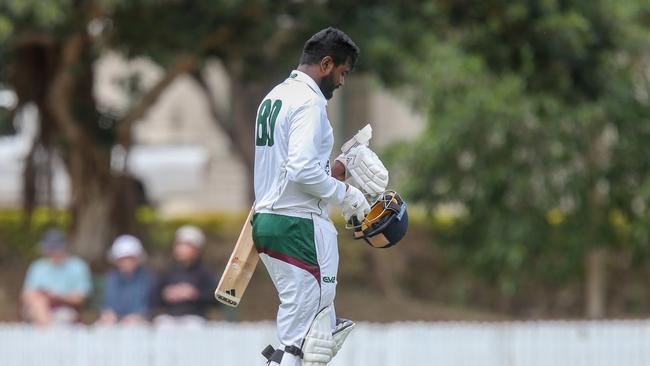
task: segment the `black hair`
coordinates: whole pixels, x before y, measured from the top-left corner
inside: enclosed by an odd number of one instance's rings
[[[358,47],[347,34],[340,30],[332,27],[328,27],[315,34],[305,43],[300,60],[300,64],[319,64],[324,57],[329,56],[333,59],[334,65],[338,66],[344,63],[349,59],[353,69],[360,51]]]

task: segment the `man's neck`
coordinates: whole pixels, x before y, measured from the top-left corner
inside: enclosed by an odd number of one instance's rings
[[[314,65],[302,64],[298,66],[297,70],[302,72],[306,74],[312,78],[316,83],[317,84],[319,84],[321,79],[318,75],[318,73],[316,69],[317,65]]]
[[[62,265],[66,260],[67,258],[67,256],[63,256],[64,257],[51,258],[49,258],[47,259],[51,262],[50,263],[56,266]]]
[[[200,258],[195,258],[195,259],[183,261],[178,261],[178,262],[181,266],[185,268],[189,268],[193,267],[199,262]]]

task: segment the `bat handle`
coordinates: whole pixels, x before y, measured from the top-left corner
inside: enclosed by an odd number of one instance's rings
[[[341,151],[345,154],[353,148],[357,146],[364,145],[368,145],[370,140],[372,137],[372,126],[368,123],[352,137],[352,138],[342,145]]]

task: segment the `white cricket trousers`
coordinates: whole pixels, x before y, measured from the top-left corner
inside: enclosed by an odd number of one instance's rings
[[[333,303],[336,290],[338,263],[339,259],[337,241],[337,232],[331,221],[317,215],[309,215],[305,217],[297,217],[267,213],[257,213],[253,221],[253,236],[257,250],[276,288],[281,303],[277,315],[277,332],[280,343],[284,346],[301,346],[311,324],[318,312],[326,307],[331,307],[332,330],[335,326],[336,318]]]

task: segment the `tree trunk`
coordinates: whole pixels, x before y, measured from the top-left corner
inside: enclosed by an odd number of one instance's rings
[[[143,237],[143,233],[138,231],[135,219],[135,214],[140,198],[136,192],[137,188],[137,181],[127,176],[120,176],[111,171],[109,149],[98,144],[94,144],[83,148],[74,148],[69,151],[68,162],[68,171],[70,175],[71,205],[73,214],[72,238],[74,253],[79,255],[92,262],[104,260],[104,253],[113,238],[122,234],[131,234]]]
[[[114,202],[116,198],[115,192],[117,185],[110,172],[110,156],[107,147],[99,146],[91,141],[87,141],[78,146],[71,147],[67,153],[67,166],[70,179],[71,201],[71,207],[73,214],[72,234],[73,252],[91,261],[103,259],[103,252],[114,234],[113,223],[111,219],[111,214]]]
[[[603,248],[596,248],[589,251],[586,256],[585,293],[585,305],[586,317],[592,319],[600,319],[605,316],[606,306],[606,279],[607,251]]]
[[[112,142],[108,134],[97,126],[96,122],[99,118],[93,94],[94,75],[92,68],[95,56],[92,51],[87,37],[83,34],[75,34],[63,42],[60,62],[55,76],[49,86],[47,107],[52,113],[53,119],[61,133],[65,137],[64,158],[70,179],[71,201],[71,210],[73,214],[72,234],[73,252],[91,261],[103,260],[103,253],[113,236],[120,231],[115,225],[111,214],[117,198],[116,191],[119,185],[111,170],[111,162],[110,158]],[[123,212],[126,218],[134,217],[132,212]]]
[[[76,211],[76,221],[74,225],[72,234],[73,248],[73,252],[91,261],[98,261],[104,259],[103,252],[114,235],[115,230],[110,219],[114,200],[113,195],[108,192],[104,189],[91,188],[85,195],[86,197],[83,201],[79,202]]]

